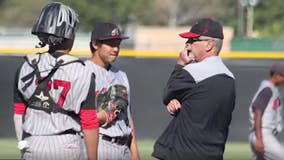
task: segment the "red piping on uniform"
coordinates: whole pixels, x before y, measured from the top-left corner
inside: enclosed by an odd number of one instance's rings
[[[88,130],[95,129],[99,127],[99,121],[97,117],[96,110],[82,110],[81,109],[80,114],[81,123],[83,130]]]
[[[277,99],[275,99],[273,103],[273,108],[272,106],[273,110],[276,110],[280,105],[279,104],[279,100]]]
[[[26,109],[26,105],[23,103],[14,103],[14,114],[24,115],[22,114],[24,114]]]

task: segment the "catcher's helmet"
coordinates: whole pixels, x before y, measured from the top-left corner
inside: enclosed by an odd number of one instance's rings
[[[43,8],[32,29],[32,34],[37,35],[40,40],[43,44],[42,45],[41,43],[42,47],[46,44],[53,45],[60,44],[64,38],[73,40],[75,36],[75,32],[77,31],[79,22],[78,17],[75,11],[68,6],[65,5],[59,2],[54,2],[49,4]]]

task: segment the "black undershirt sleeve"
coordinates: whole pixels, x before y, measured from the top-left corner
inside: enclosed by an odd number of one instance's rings
[[[20,71],[22,66],[18,68],[15,74],[14,80],[13,93],[13,99],[14,103],[26,103],[24,99],[22,94],[21,93],[18,89],[18,83]]]
[[[272,91],[269,87],[265,87],[267,88],[262,89],[257,96],[252,105],[254,111],[256,109],[261,109],[263,112],[266,108],[268,103],[272,96]]]
[[[89,91],[86,99],[82,104],[81,107],[81,109],[90,110],[95,110],[95,95],[94,97],[95,93],[96,86],[95,79],[95,74],[92,74],[91,79]]]

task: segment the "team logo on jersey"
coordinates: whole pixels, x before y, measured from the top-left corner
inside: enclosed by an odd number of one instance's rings
[[[38,98],[42,101],[46,101],[50,98],[46,96],[45,96],[41,90],[41,93],[38,95],[36,95],[34,96]]]
[[[280,105],[280,99],[278,98],[274,100],[272,108],[274,109],[272,110],[276,110]]]
[[[44,95],[42,91],[41,91],[39,95],[35,95],[36,98],[40,99],[42,103],[41,106],[44,108],[49,108],[49,102],[48,104],[49,97]]]

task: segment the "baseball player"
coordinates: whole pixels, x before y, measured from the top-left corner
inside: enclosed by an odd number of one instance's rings
[[[130,106],[129,85],[127,75],[122,71],[111,64],[117,59],[120,48],[120,44],[122,40],[128,38],[121,35],[119,28],[115,24],[109,23],[99,23],[94,26],[91,37],[90,47],[92,54],[92,58],[86,61],[86,66],[96,74],[96,93],[98,117],[102,125],[100,128],[99,139],[98,156],[100,160],[129,160],[127,159],[140,160],[136,142],[134,126],[130,111]]]
[[[61,3],[54,2],[47,5],[43,8],[32,29],[32,34],[37,35],[40,41],[39,48],[49,44],[49,50],[43,53],[27,55],[26,60],[19,69],[15,76],[14,99],[14,121],[17,137],[19,141],[18,148],[22,151],[22,159],[46,160],[44,159],[59,160],[97,159],[98,133],[99,122],[96,115],[95,104],[95,100],[93,97],[93,91],[95,88],[95,78],[92,72],[91,72],[84,67],[84,63],[77,58],[68,54],[73,45],[75,34],[78,26],[78,22],[77,14],[69,7]],[[83,129],[83,134],[80,133]]]
[[[253,158],[257,160],[261,159],[278,160],[284,160],[284,149],[279,141],[275,137],[278,133],[282,131],[283,126],[282,117],[282,103],[279,92],[278,87],[279,86],[284,84],[284,64],[280,63],[275,63],[272,67],[270,73],[270,77],[267,79],[262,81],[256,93],[253,98],[249,109],[250,117],[251,128],[251,132],[249,136],[249,140],[253,154]]]

